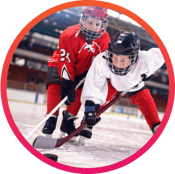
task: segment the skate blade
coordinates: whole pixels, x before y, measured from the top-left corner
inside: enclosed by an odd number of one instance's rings
[[[86,142],[86,138],[81,136],[79,138],[79,144],[83,146],[84,146]]]
[[[59,137],[61,138],[65,138],[67,135],[67,133],[61,131]],[[68,141],[71,142],[75,142],[76,141],[76,137],[75,136],[73,137]]]
[[[63,138],[66,137],[66,133],[61,131],[60,132],[59,138]]]
[[[75,136],[73,137],[68,141],[72,142],[76,142],[76,137]]]
[[[46,136],[48,138],[52,138],[52,134],[49,135],[48,133]]]

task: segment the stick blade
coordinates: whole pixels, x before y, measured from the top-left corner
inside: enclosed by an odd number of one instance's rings
[[[50,149],[55,148],[57,141],[57,139],[51,138],[40,136],[36,137],[36,138],[33,143],[33,147],[37,149]]]

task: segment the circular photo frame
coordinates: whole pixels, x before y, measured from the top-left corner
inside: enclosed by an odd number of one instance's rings
[[[14,133],[23,146],[31,153],[39,159],[49,165],[61,170],[69,172],[78,173],[100,173],[107,172],[118,169],[129,164],[137,159],[147,151],[156,141],[162,133],[169,119],[172,110],[174,99],[174,74],[172,64],[170,58],[166,49],[163,43],[159,37],[153,29],[143,20],[138,16],[132,12],[120,6],[111,3],[100,1],[73,1],[56,6],[47,10],[41,14],[36,17],[25,26],[20,32],[15,39],[10,48],[5,59],[2,71],[1,86],[1,94],[3,107],[6,117],[11,128]],[[7,77],[9,69],[10,64],[13,56],[18,46],[27,33],[41,21],[47,17],[53,14],[63,10],[75,7],[81,7],[84,6],[98,6],[113,10],[130,18],[136,22],[145,29],[152,38],[160,49],[165,60],[166,65],[168,73],[169,85],[169,89],[168,100],[165,112],[161,124],[156,132],[149,140],[145,145],[133,154],[126,158],[116,163],[109,165],[100,167],[90,168],[84,168],[74,167],[62,164],[58,162],[51,160],[34,148],[32,146],[26,139],[22,134],[14,121],[12,113],[10,111],[9,105],[7,97]]]

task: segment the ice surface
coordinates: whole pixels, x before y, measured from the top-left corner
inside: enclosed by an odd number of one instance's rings
[[[93,128],[93,135],[91,139],[86,141],[86,143],[83,147],[76,143],[72,144],[70,143],[66,143],[62,146],[58,148],[50,150],[37,150],[43,153],[50,153],[58,155],[58,162],[69,166],[78,167],[89,168],[106,166],[120,161],[130,156],[136,152],[147,143],[147,141],[151,138],[152,134],[145,120],[141,119],[123,117],[114,115],[104,114],[101,116],[102,120]],[[14,120],[18,128],[24,137],[25,137],[44,119],[44,115],[46,112],[46,106],[44,105],[30,104],[10,101],[9,104],[10,110]],[[60,108],[60,115],[57,123],[57,127],[53,134],[53,138],[59,138],[59,129],[62,117],[62,112],[64,108]],[[45,135],[41,133],[42,126],[28,141],[32,144],[35,138],[40,135]],[[80,123],[83,116],[83,110],[80,110],[78,115],[79,119],[75,123],[78,128]]]

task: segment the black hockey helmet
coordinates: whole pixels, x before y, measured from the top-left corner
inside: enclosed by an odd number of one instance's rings
[[[120,31],[114,36],[109,44],[108,48],[106,52],[106,56],[108,60],[107,62],[109,67],[112,72],[113,73],[119,75],[125,75],[130,71],[133,66],[137,61],[138,55],[138,53],[140,49],[140,40],[139,38],[134,32],[130,33],[122,31]],[[112,60],[113,54],[120,55],[122,55],[129,56],[131,63],[127,68],[123,69],[119,69],[113,65],[113,61]]]

